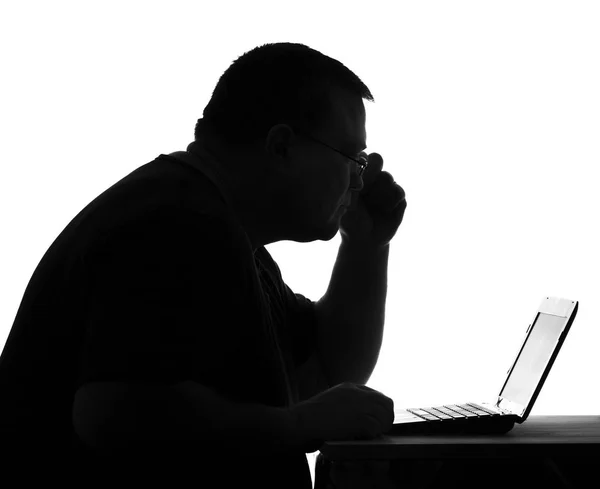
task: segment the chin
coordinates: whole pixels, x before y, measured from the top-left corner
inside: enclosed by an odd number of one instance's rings
[[[334,231],[326,234],[318,240],[323,241],[330,241],[338,234],[339,228]]]
[[[333,239],[337,234],[339,230],[339,223],[335,223],[330,221],[327,227],[316,228],[314,227],[305,230],[305,232],[298,233],[288,239],[296,242],[305,243],[317,241],[329,241]]]
[[[336,216],[328,222],[326,227],[321,230],[321,235],[318,239],[322,241],[329,241],[333,239],[338,233],[340,228],[340,224],[341,216]]]
[[[318,227],[314,225],[314,221],[304,223],[304,232],[299,233],[291,240],[298,242],[329,241],[331,240],[337,235],[339,231],[341,218],[343,217],[343,213],[336,213],[327,220],[322,219],[323,224]]]
[[[292,240],[294,241],[304,243],[312,242],[317,241],[329,241],[333,239],[337,234],[339,229],[334,230],[322,230],[319,232],[313,232],[309,237],[306,233],[301,236]]]

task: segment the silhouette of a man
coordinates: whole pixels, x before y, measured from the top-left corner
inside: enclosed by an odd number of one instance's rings
[[[312,487],[305,453],[316,451],[324,440],[376,437],[393,424],[393,401],[365,385],[376,364],[383,335],[388,256],[391,241],[403,219],[406,203],[404,191],[385,170],[379,153],[367,154],[364,99],[373,100],[367,87],[341,63],[298,43],[267,44],[242,55],[222,76],[186,151],[165,154],[133,171],[87,205],[58,236],[37,267],[26,290],[0,360],[4,441],[14,453],[48,460],[53,454],[66,453],[56,467],[68,467],[70,459],[92,467],[126,467],[130,477],[165,477],[172,482],[180,474],[218,480],[219,487]],[[331,239],[340,231],[342,240],[329,287],[316,303],[291,291],[264,245],[283,240],[302,242]]]

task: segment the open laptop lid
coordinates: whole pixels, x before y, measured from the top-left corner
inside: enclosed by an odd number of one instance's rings
[[[526,420],[542,387],[569,330],[578,310],[578,302],[565,299],[546,297],[540,306],[534,320],[527,330],[525,339],[515,361],[509,370],[507,378],[500,392],[496,406],[503,410],[518,416],[517,422],[521,423]]]

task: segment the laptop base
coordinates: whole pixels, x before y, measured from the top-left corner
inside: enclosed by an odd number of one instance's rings
[[[518,419],[517,416],[508,415],[506,416],[495,416],[488,418],[458,419],[450,420],[428,421],[420,421],[408,420],[404,422],[395,423],[385,435],[436,435],[441,434],[445,435],[449,434],[466,435],[476,434],[479,435],[500,435],[509,432],[514,426]]]

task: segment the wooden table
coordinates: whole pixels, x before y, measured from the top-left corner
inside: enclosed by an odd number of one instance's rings
[[[600,465],[600,416],[531,416],[522,424],[517,424],[508,434],[491,436],[477,435],[438,435],[382,436],[374,440],[358,441],[328,442],[321,447],[315,471],[315,489],[332,489],[372,487],[393,488],[481,487],[488,489],[493,487],[600,488],[600,474],[594,468]]]

